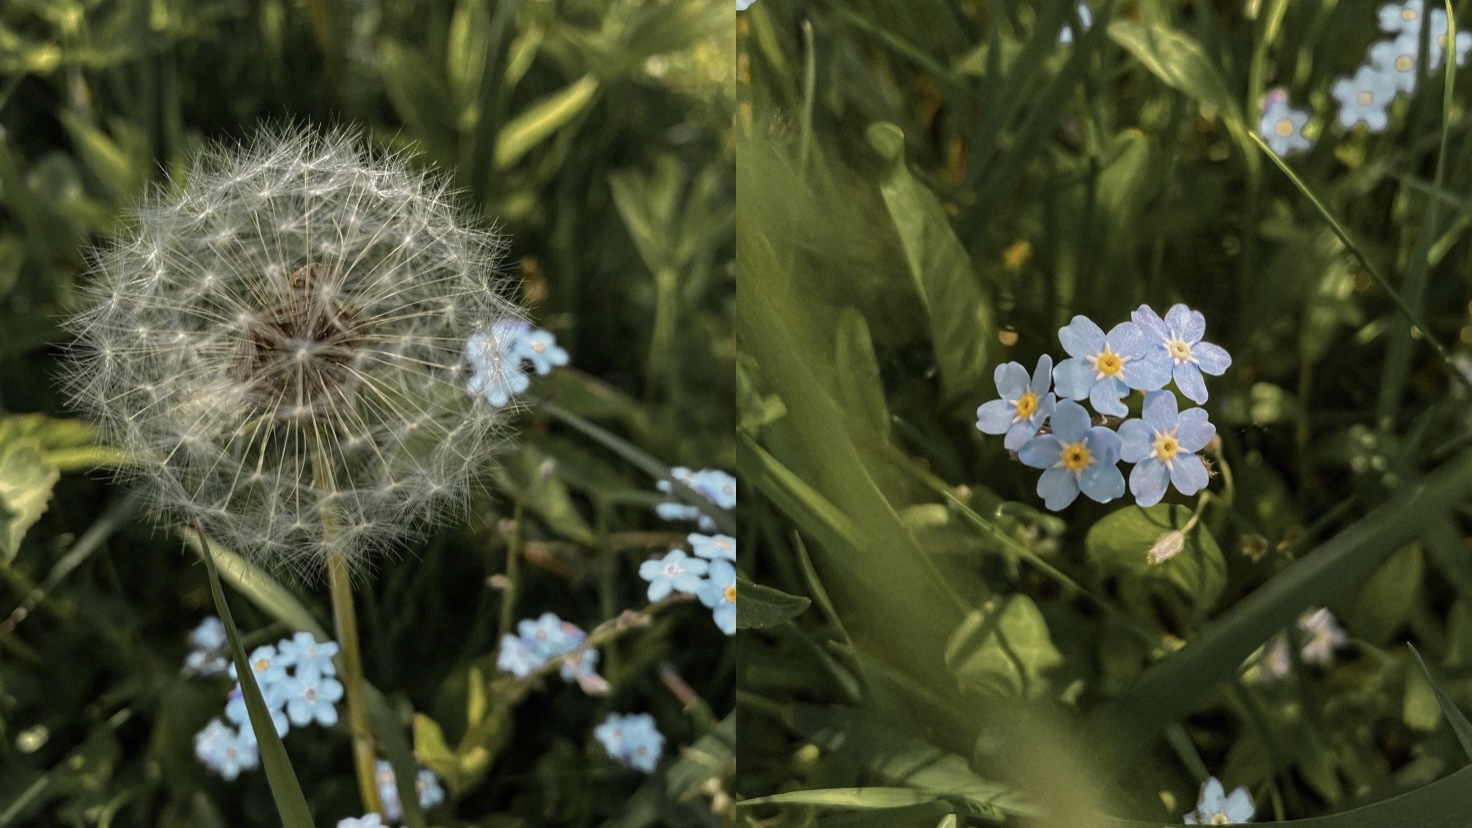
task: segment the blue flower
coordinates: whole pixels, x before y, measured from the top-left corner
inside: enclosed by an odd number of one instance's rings
[[[563,621],[554,613],[547,612],[535,620],[523,620],[518,623],[518,631],[522,640],[536,657],[543,663],[550,659],[567,653],[579,646],[586,638],[586,633],[572,623]]]
[[[610,713],[601,724],[594,729],[594,736],[604,747],[610,757],[626,766],[638,769],[646,773],[653,773],[663,752],[664,737],[657,729],[651,715],[642,713],[625,715]]]
[[[384,812],[384,817],[391,822],[399,822],[403,816],[402,803],[399,795],[395,773],[390,762],[380,758],[375,765],[375,783]],[[446,795],[433,772],[424,768],[419,768],[415,781],[418,803],[421,810],[427,810],[443,803]]]
[[[1418,59],[1419,49],[1419,34],[1416,35],[1403,35],[1392,40],[1381,41],[1371,46],[1369,65],[1392,82],[1397,91],[1407,94],[1415,92],[1419,75]]]
[[[709,536],[696,533],[689,533],[687,540],[696,556],[711,560],[725,559],[734,563],[736,559],[736,545],[733,537],[725,535],[719,535]]]
[[[282,692],[284,683],[290,679],[284,679],[261,687],[262,695],[277,734],[284,737],[289,730],[288,720],[284,710],[285,696]],[[228,695],[224,713],[226,718],[240,727],[242,738],[255,743],[256,737],[250,722],[248,710],[239,684]]]
[[[443,803],[445,799],[445,793],[436,776],[431,770],[422,767],[418,772],[416,779],[416,790],[418,795],[420,808],[425,811]]]
[[[466,390],[470,395],[483,397],[495,408],[507,406],[512,398],[524,392],[529,388],[530,380],[520,362],[508,349],[508,345],[514,345],[514,341],[477,331],[466,339],[465,354],[472,367],[472,374],[466,385]],[[498,322],[493,327],[493,331],[502,324]]]
[[[259,766],[259,752],[254,739],[244,740],[241,733],[215,718],[193,737],[196,759],[228,781],[234,781],[241,771],[253,769]]]
[[[284,667],[294,667],[294,675],[299,678],[311,676],[334,676],[336,672],[332,659],[339,651],[338,643],[332,641],[318,642],[311,632],[298,631],[289,639],[283,639],[277,644],[278,654],[278,663]]]
[[[1053,373],[1059,396],[1071,400],[1088,399],[1098,413],[1123,417],[1129,412],[1120,399],[1132,389],[1149,391],[1162,388],[1169,379],[1168,363],[1150,349],[1147,340],[1136,324],[1129,322],[1118,323],[1107,335],[1095,323],[1083,316],[1075,316],[1069,325],[1059,330],[1059,339],[1071,357],[1058,364]]]
[[[1126,483],[1117,466],[1120,442],[1117,433],[1103,427],[1091,427],[1088,413],[1077,403],[1065,400],[1058,403],[1051,419],[1052,433],[1039,435],[1023,446],[1018,457],[1026,465],[1044,470],[1036,490],[1049,510],[1058,511],[1072,503],[1081,490],[1093,500],[1107,502],[1123,494]]]
[[[286,665],[280,662],[276,648],[271,645],[262,645],[251,652],[248,661],[252,669],[255,680],[264,694],[268,687],[286,677]],[[235,666],[232,662],[228,668],[228,673],[231,678],[238,680],[238,674]]]
[[[978,407],[976,428],[986,434],[1005,434],[1004,447],[1010,451],[1016,451],[1029,439],[1035,435],[1054,409],[1055,397],[1049,390],[1053,365],[1051,357],[1045,354],[1040,357],[1030,381],[1024,366],[1013,361],[997,366],[994,372],[994,381],[1001,399],[989,401]]]
[[[336,828],[386,828],[382,822],[379,814],[375,813],[370,813],[360,817],[350,817],[342,819],[336,824]]]
[[[1151,350],[1146,359],[1155,359],[1163,354],[1167,365],[1173,364],[1171,375],[1182,394],[1198,404],[1206,402],[1208,395],[1201,373],[1219,376],[1232,364],[1229,354],[1219,346],[1201,341],[1206,325],[1204,317],[1200,312],[1191,310],[1182,303],[1170,307],[1163,321],[1149,306],[1142,305],[1131,315]]]
[[[1444,9],[1433,9],[1431,13],[1431,41],[1429,45],[1429,63],[1432,70],[1440,69],[1447,48],[1448,22]],[[1465,65],[1467,54],[1472,48],[1472,32],[1458,30],[1453,41],[1455,66],[1461,67]]]
[[[1077,13],[1085,31],[1091,28],[1093,21],[1091,9],[1087,5],[1080,3],[1077,7]],[[1057,42],[1064,45],[1071,44],[1074,40],[1074,34],[1070,24],[1065,23],[1059,34]]]
[[[497,660],[497,668],[524,679],[545,662],[520,637],[508,633],[503,635]]]
[[[334,726],[339,718],[335,703],[343,698],[344,687],[337,679],[316,673],[299,674],[280,684],[281,694],[284,699],[286,712],[291,724],[302,727],[315,720],[319,724],[326,727]]]
[[[1331,89],[1331,95],[1341,104],[1337,122],[1345,129],[1350,129],[1362,121],[1371,132],[1383,132],[1388,125],[1387,105],[1394,99],[1396,91],[1395,81],[1370,65],[1361,65],[1353,77],[1343,77],[1337,80]]]
[[[697,596],[704,605],[713,610],[713,618],[717,626],[728,636],[734,636],[736,631],[736,600],[737,592],[735,567],[725,560],[715,560],[709,566],[709,578],[701,583]]]
[[[1377,13],[1381,30],[1389,34],[1419,36],[1423,6],[1423,0],[1406,0],[1401,3],[1388,3],[1378,9]]]
[[[1205,447],[1215,434],[1215,428],[1208,420],[1207,412],[1199,407],[1178,412],[1176,397],[1166,390],[1147,394],[1142,411],[1143,419],[1126,420],[1119,428],[1121,458],[1127,463],[1135,463],[1129,479],[1130,489],[1141,507],[1153,506],[1163,498],[1168,479],[1183,495],[1193,495],[1207,485],[1209,477],[1205,464],[1195,453]]]
[[[1251,820],[1255,810],[1246,787],[1238,787],[1229,796],[1225,795],[1222,783],[1215,777],[1209,777],[1201,790],[1196,811],[1185,815],[1185,824],[1198,825],[1216,825],[1245,823]]]
[[[731,509],[736,505],[736,479],[720,469],[703,469],[697,472],[681,465],[670,469],[670,475],[683,484],[695,490],[720,508]],[[666,521],[696,520],[703,532],[714,532],[718,525],[697,507],[676,502],[667,502],[656,505],[655,512]],[[668,480],[661,480],[656,483],[656,488],[668,496],[674,497],[674,488]]]
[[[226,656],[222,651],[228,641],[223,623],[216,616],[205,617],[189,636],[190,651],[186,656],[185,667],[201,675],[207,675],[226,672],[229,666]]]
[[[1258,132],[1274,153],[1281,157],[1286,157],[1295,152],[1311,149],[1312,142],[1302,133],[1310,117],[1308,111],[1295,109],[1289,106],[1286,94],[1278,89],[1265,96],[1263,112],[1258,126]]]
[[[672,549],[661,559],[646,560],[639,567],[639,576],[650,583],[647,594],[650,602],[662,600],[673,591],[692,594],[696,593],[709,565],[705,560],[689,557],[683,550]]]

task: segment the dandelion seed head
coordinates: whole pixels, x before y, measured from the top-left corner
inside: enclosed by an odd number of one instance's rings
[[[465,394],[465,338],[523,318],[499,269],[505,244],[496,231],[476,229],[458,210],[447,179],[414,169],[404,155],[372,150],[354,131],[285,127],[262,133],[244,145],[211,147],[196,158],[184,183],[155,193],[137,210],[135,231],[92,252],[86,307],[67,323],[76,336],[65,379],[75,405],[94,417],[108,439],[137,459],[128,473],[144,485],[155,507],[173,520],[203,522],[211,537],[279,570],[317,577],[331,553],[359,568],[422,526],[454,515],[506,432],[505,413]]]

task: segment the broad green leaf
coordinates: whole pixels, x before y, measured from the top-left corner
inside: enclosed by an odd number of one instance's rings
[[[1220,615],[1186,646],[1150,668],[1122,697],[1092,712],[1087,728],[1090,743],[1106,747],[1104,761],[1122,761],[1151,740],[1165,724],[1187,713],[1208,691],[1233,678],[1245,658],[1278,631],[1288,626],[1307,608],[1322,605],[1368,576],[1401,546],[1423,531],[1428,522],[1472,498],[1472,451],[1460,455],[1420,481],[1405,486],[1397,497],[1329,540]],[[1472,808],[1471,793],[1466,804]]]
[[[252,729],[256,735],[261,759],[278,813],[285,828],[313,828],[312,816],[281,739],[277,733],[268,708],[254,676],[254,672],[242,645],[222,587],[218,571],[208,543],[199,537],[201,555],[206,567],[217,612],[224,625],[241,689],[243,693]]]
[[[947,406],[967,402],[987,383],[995,325],[989,301],[983,294],[976,272],[937,197],[910,174],[904,156],[904,135],[896,125],[878,122],[868,128],[869,143],[887,164],[879,188],[899,236],[914,285],[929,318],[932,341],[939,367]]]
[[[46,509],[54,485],[60,477],[60,471],[52,464],[46,462],[39,447],[31,441],[13,440],[0,443],[0,554],[7,564],[16,556],[25,532],[39,519]]]
[[[417,760],[442,778],[456,782],[460,779],[460,761],[456,754],[447,744],[441,726],[424,714],[416,713],[413,722],[413,732],[414,754]]]
[[[527,441],[522,444],[514,468],[503,465],[497,468],[495,474],[502,488],[517,495],[529,509],[545,521],[547,525],[563,537],[589,547],[595,546],[595,535],[592,529],[575,507],[565,482],[555,473],[551,473],[550,458],[537,449],[534,443]]]
[[[1034,698],[1048,696],[1050,688],[1044,672],[1063,663],[1063,656],[1053,644],[1045,619],[1031,598],[1020,593],[1006,596],[994,596],[980,609],[971,613],[949,639],[946,648],[946,662],[963,686],[1004,696]]]
[[[850,423],[873,432],[877,440],[885,442],[889,441],[890,417],[869,328],[862,314],[852,307],[842,309],[839,315],[835,359],[835,380],[841,408]]]
[[[560,91],[532,105],[509,121],[497,135],[495,154],[495,168],[504,170],[517,162],[525,153],[579,116],[593,101],[599,86],[598,80],[589,73]]]
[[[800,706],[794,715],[792,725],[795,730],[822,748],[848,756],[879,776],[937,796],[965,800],[978,808],[977,815],[1000,822],[1007,816],[1038,816],[1042,810],[1008,787],[976,776],[962,757],[945,751],[873,720],[863,711],[837,707]]]
[[[1099,574],[1118,575],[1147,585],[1153,582],[1169,582],[1180,588],[1198,610],[1204,611],[1212,607],[1226,583],[1226,563],[1220,548],[1209,532],[1199,524],[1183,532],[1190,520],[1191,510],[1179,505],[1157,504],[1151,507],[1126,506],[1111,513],[1090,528],[1085,541],[1086,555]],[[1172,549],[1178,550],[1160,562],[1152,561],[1152,549],[1158,557]]]
[[[776,625],[796,617],[809,607],[812,601],[805,597],[791,595],[776,589],[751,582],[742,576],[739,586],[739,599],[737,603],[737,629],[759,629]]]
[[[799,805],[866,810],[896,808],[936,801],[937,795],[911,788],[866,787],[803,790],[754,798],[740,803],[743,807],[764,804]]]
[[[1356,637],[1378,645],[1387,643],[1400,627],[1423,605],[1422,584],[1425,569],[1423,555],[1419,544],[1410,544],[1391,556],[1357,592],[1344,616],[1349,627],[1355,631]]]

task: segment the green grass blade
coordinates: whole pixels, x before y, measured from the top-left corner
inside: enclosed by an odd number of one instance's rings
[[[1441,709],[1464,752],[1472,759],[1472,724],[1434,679],[1419,652],[1414,646],[1407,643],[1424,677],[1431,688]]]
[[[271,717],[241,642],[228,606],[214,558],[202,529],[197,529],[199,547],[208,573],[212,594],[219,616],[223,622],[253,731],[256,735],[263,765],[277,809],[285,828],[313,828],[312,815],[283,744],[273,725]]]
[[[206,560],[224,581],[268,615],[293,629],[311,632],[319,641],[332,639],[326,630],[306,607],[293,594],[267,573],[231,550],[212,544],[207,554],[194,533],[182,529],[181,534],[187,543],[201,558]]]

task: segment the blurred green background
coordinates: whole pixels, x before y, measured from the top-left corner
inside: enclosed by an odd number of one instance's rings
[[[1472,153],[1466,72],[1426,74],[1415,95],[1396,100],[1383,135],[1337,127],[1331,89],[1382,38],[1374,0],[1091,3],[1095,25],[1083,34],[1071,3],[946,0],[758,3],[738,17],[738,464],[747,496],[742,532],[758,539],[748,565],[770,615],[741,658],[740,819],[765,826],[1180,825],[1208,775],[1251,791],[1258,823],[1298,819],[1319,828],[1461,825],[1468,817],[1472,691],[1472,561],[1467,538],[1472,477],[1466,372],[1472,358]],[[1208,494],[1141,510],[1129,498],[1046,513],[1031,470],[975,429],[976,406],[998,396],[991,377],[997,364],[1065,358],[1056,331],[1081,313],[1108,330],[1144,302],[1160,313],[1179,301],[1206,314],[1207,337],[1234,357],[1205,404],[1222,442]],[[1312,150],[1287,160],[1299,187],[1255,139],[1262,95],[1275,86],[1311,113]],[[1349,636],[1328,666],[1304,663],[1299,615],[1327,605]],[[1294,656],[1286,677],[1260,681],[1259,648],[1286,629]],[[1162,565],[1148,563],[1149,549],[1172,529],[1185,531],[1183,551]]]
[[[262,773],[225,783],[194,760],[191,737],[222,707],[228,682],[187,679],[181,672],[186,633],[214,610],[202,567],[168,527],[154,525],[97,469],[117,460],[68,417],[54,371],[66,343],[59,326],[86,271],[86,247],[128,227],[128,208],[169,174],[180,175],[202,141],[245,141],[262,124],[360,125],[381,145],[417,152],[417,162],[451,174],[470,210],[511,236],[507,266],[523,278],[519,298],[571,354],[571,366],[533,384],[519,440],[473,505],[468,525],[447,528],[384,562],[358,595],[368,680],[384,692],[418,759],[443,777],[452,799],[430,822],[441,825],[718,825],[730,800],[734,649],[698,604],[678,607],[604,648],[601,669],[614,691],[596,699],[558,680],[469,730],[471,684],[495,677],[493,648],[507,621],[552,611],[586,629],[645,602],[636,564],[682,540],[687,528],[656,520],[654,480],[626,456],[661,466],[733,468],[734,146],[735,70],[730,7],[704,0],[525,2],[402,0],[18,0],[0,8],[0,537],[0,825],[278,825]],[[343,729],[309,728],[285,740],[319,825],[360,813]],[[605,713],[648,711],[667,737],[665,764],[650,778],[612,763],[590,735]],[[269,574],[257,572],[231,600],[238,623],[258,643],[287,635],[291,606],[268,598]],[[487,579],[506,571],[508,555],[520,556],[522,575],[510,609]],[[534,408],[542,398],[606,430],[600,440]],[[329,619],[323,590],[289,583],[290,594],[321,622]]]

